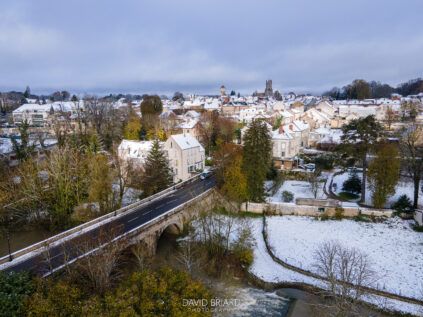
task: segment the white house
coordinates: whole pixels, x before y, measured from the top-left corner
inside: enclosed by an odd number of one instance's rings
[[[171,135],[164,144],[163,148],[169,161],[169,165],[173,173],[174,182],[182,181],[186,180],[192,176],[197,172],[203,169],[205,165],[205,150],[198,141],[198,140],[189,134],[183,134]]]
[[[118,155],[121,160],[127,164],[131,163],[137,166],[141,167],[143,166],[148,155],[153,145],[154,141],[146,141],[126,140],[122,140],[118,148]]]
[[[291,133],[284,130],[284,126],[281,125],[279,128],[272,132],[272,157],[274,162],[276,166],[284,169],[288,169],[292,168],[295,159],[299,152],[300,148],[301,141],[301,137],[300,133]]]

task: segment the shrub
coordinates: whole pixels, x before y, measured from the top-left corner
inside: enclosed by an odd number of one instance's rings
[[[241,250],[235,251],[235,254],[234,254],[236,258],[240,263],[242,265],[247,268],[252,264],[254,258],[252,250],[248,249],[245,249]]]
[[[329,220],[329,216],[327,214],[323,214],[320,218],[321,221],[325,221]]]
[[[335,158],[333,155],[323,154],[314,159],[315,166],[320,168],[321,169],[325,170],[329,170],[333,169]]]
[[[395,203],[391,205],[391,208],[395,210],[398,214],[403,213],[409,214],[414,212],[413,204],[411,200],[405,195],[402,195]]]
[[[335,219],[338,220],[342,220],[343,218],[344,209],[341,207],[336,207],[335,210]]]
[[[12,273],[4,272],[0,272],[0,316],[18,316],[23,315],[23,305],[24,299],[31,295],[34,290],[34,286],[32,280],[27,272]]]
[[[361,189],[362,183],[360,179],[357,174],[357,173],[354,172],[350,174],[349,177],[343,184],[342,190],[345,191],[357,194],[361,193]]]
[[[359,211],[359,214],[353,218],[356,222],[369,222],[371,221],[360,212],[362,211]]]
[[[283,191],[282,194],[282,198],[284,202],[292,202],[294,198],[294,194],[292,192],[288,191]]]

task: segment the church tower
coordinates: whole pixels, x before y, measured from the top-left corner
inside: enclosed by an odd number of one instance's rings
[[[266,80],[265,96],[268,97],[272,97],[273,95],[272,80]]]

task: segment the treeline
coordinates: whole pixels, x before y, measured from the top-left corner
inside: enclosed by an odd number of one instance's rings
[[[419,78],[416,78],[400,84],[395,88],[388,84],[375,81],[368,82],[362,79],[356,79],[351,83],[341,88],[335,87],[330,90],[323,93],[323,96],[327,96],[337,100],[350,99],[386,98],[390,98],[393,93],[399,94],[403,96],[416,95],[423,92],[423,79]]]

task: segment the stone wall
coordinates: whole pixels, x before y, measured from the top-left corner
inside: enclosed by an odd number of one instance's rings
[[[304,205],[297,205],[293,203],[244,203],[241,207],[241,211],[246,211],[256,213],[261,213],[265,210],[278,214],[285,215],[313,216],[320,216],[324,214],[330,216],[334,216],[336,211],[334,207],[324,207]],[[392,210],[388,209],[374,209],[370,208],[350,207],[343,207],[343,215],[349,217],[357,216],[361,210],[361,212],[364,215],[384,216],[391,217],[392,215]]]

